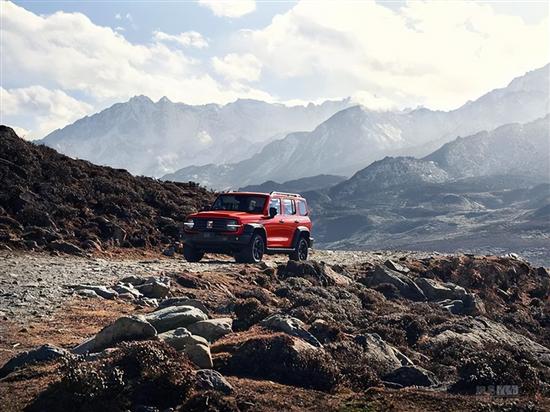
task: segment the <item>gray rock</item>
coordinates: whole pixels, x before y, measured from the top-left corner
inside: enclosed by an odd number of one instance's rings
[[[448,283],[439,282],[435,280],[426,278],[417,278],[415,281],[416,285],[421,289],[428,299],[430,301],[440,301],[448,299],[453,300],[461,299],[467,293],[465,289],[453,283],[448,282]]]
[[[79,247],[69,242],[58,240],[56,240],[49,243],[48,246],[49,249],[52,250],[68,254],[79,255],[83,255],[84,251]]]
[[[136,302],[136,304],[141,306],[156,307],[154,308],[158,307],[159,304],[157,299],[153,298],[142,297]]]
[[[92,285],[80,285],[76,287],[76,290],[92,290],[98,295],[103,298],[108,299],[113,299],[117,297],[118,293],[111,289],[104,286]]]
[[[360,344],[364,348],[366,356],[370,361],[382,373],[388,373],[402,366],[409,366],[413,365],[412,361],[398,349],[384,341],[378,334],[374,333],[359,335],[355,337],[355,341]]]
[[[130,283],[126,284],[126,285],[119,283],[113,287],[113,290],[119,294],[123,294],[128,293],[132,295],[136,298],[139,298],[143,295]]]
[[[193,323],[204,320],[208,318],[206,314],[197,308],[190,306],[172,306],[147,314],[145,318],[149,322],[156,328],[158,332],[163,332],[179,328],[180,327],[186,327]]]
[[[69,354],[67,350],[51,345],[47,344],[32,350],[21,353],[12,358],[0,368],[0,379],[3,378],[15,370],[37,362],[44,362],[54,360]]]
[[[205,369],[211,369],[213,365],[211,356],[210,349],[207,345],[201,344],[195,344],[186,346],[183,352],[188,355],[189,359],[196,365],[200,368]]]
[[[260,325],[270,329],[284,332],[290,335],[295,336],[303,340],[316,347],[322,347],[321,343],[310,333],[305,329],[305,325],[301,320],[287,315],[275,314],[266,318],[260,322]]]
[[[175,248],[173,247],[168,247],[170,248],[166,248],[163,252],[163,256],[164,255],[168,257],[173,257],[175,254]]]
[[[198,388],[205,390],[213,390],[221,392],[227,395],[233,392],[233,388],[230,383],[226,380],[224,376],[217,371],[210,369],[201,369],[196,372],[196,383]]]
[[[187,329],[182,327],[175,330],[170,331],[159,334],[158,338],[174,348],[179,351],[184,350],[187,346],[191,345],[202,344],[207,346],[209,345],[207,340],[201,336],[193,335]]]
[[[410,272],[410,269],[398,263],[393,261],[389,259],[384,262],[385,266],[392,270],[405,274]]]
[[[77,291],[77,294],[83,297],[90,298],[99,298],[99,296],[94,290],[88,289],[82,289]]]
[[[146,281],[146,279],[142,277],[134,275],[130,275],[130,276],[125,277],[120,280],[120,283],[129,284],[136,286],[144,284]]]
[[[434,336],[429,337],[422,341],[421,348],[435,352],[448,346],[451,342],[456,341],[470,345],[483,351],[487,344],[510,345],[520,348],[529,352],[543,364],[550,366],[550,349],[528,338],[509,329],[503,325],[480,316],[479,318],[463,318],[459,325],[461,329],[460,333],[450,330],[446,330]]]
[[[140,315],[135,316],[126,316],[119,318],[112,324],[104,328],[94,337],[74,348],[72,352],[78,354],[83,354],[89,352],[99,352],[122,341],[151,339],[156,336],[157,332],[153,326]]]
[[[160,281],[155,279],[144,284],[136,287],[139,291],[141,293],[145,296],[151,298],[155,298],[162,299],[166,297],[170,292],[170,288],[169,284]]]
[[[232,332],[232,324],[233,320],[230,318],[217,318],[215,319],[209,319],[197,322],[188,326],[187,329],[193,334],[201,336],[211,342],[227,334]]]
[[[383,380],[400,385],[404,387],[416,386],[429,387],[439,384],[434,374],[422,368],[414,366],[404,366],[395,370],[384,376]]]
[[[165,299],[159,304],[158,308],[161,309],[171,306],[192,306],[204,312],[204,313],[208,313],[208,309],[200,300],[192,298],[184,297],[175,297],[173,298],[169,298]]]
[[[374,272],[362,280],[365,285],[369,287],[374,287],[385,283],[394,285],[399,291],[401,295],[405,298],[416,301],[425,301],[426,297],[420,288],[407,276],[398,272],[382,266],[376,266]]]

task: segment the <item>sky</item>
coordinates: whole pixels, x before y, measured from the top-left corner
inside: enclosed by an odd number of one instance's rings
[[[18,133],[29,139],[41,138],[56,129],[136,95],[146,95],[156,101],[164,96],[175,102],[191,104],[227,103],[243,97],[290,105],[349,97],[372,110],[393,110],[421,106],[443,110],[451,110],[493,89],[505,86],[514,78],[550,62],[549,1],[310,1],[207,1],[11,1],[0,0],[0,122],[15,127]]]

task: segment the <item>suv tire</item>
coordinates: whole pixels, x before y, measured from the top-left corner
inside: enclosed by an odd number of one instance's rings
[[[258,233],[254,233],[248,245],[243,248],[239,253],[235,255],[236,262],[241,263],[257,263],[261,262],[265,249],[265,242],[263,236]]]
[[[308,256],[308,249],[309,247],[307,239],[303,236],[302,235],[299,239],[293,252],[292,251],[289,255],[290,260],[298,261],[302,261],[307,260]]]
[[[193,247],[189,245],[184,245],[183,252],[184,258],[185,258],[187,262],[199,262],[203,257],[205,252],[201,252],[197,250]]]

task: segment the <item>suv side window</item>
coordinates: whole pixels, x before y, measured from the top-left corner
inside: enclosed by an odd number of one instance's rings
[[[295,208],[294,203],[291,199],[284,199],[282,200],[283,204],[283,214],[286,215],[294,215],[296,212]]]
[[[280,215],[281,213],[281,208],[280,199],[276,198],[272,198],[270,201],[269,208],[276,208],[277,210],[277,214]]]
[[[306,216],[308,213],[307,206],[305,200],[297,200],[297,207],[299,215],[304,216]]]

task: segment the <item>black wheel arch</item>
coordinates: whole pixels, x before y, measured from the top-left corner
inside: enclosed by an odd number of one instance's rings
[[[304,226],[298,226],[295,231],[293,237],[292,246],[290,247],[295,248],[296,248],[299,240],[302,236],[303,237],[307,240],[308,244],[308,246],[311,246],[310,237],[310,232],[308,228]]]
[[[262,224],[258,223],[249,223],[245,225],[244,230],[244,234],[248,234],[252,237],[255,233],[259,233],[263,238],[264,242],[264,249],[267,249],[267,234],[265,228]]]

